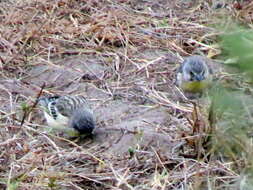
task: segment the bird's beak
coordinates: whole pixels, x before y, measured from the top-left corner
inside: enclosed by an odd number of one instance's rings
[[[196,81],[200,81],[204,80],[204,76],[202,75],[196,75],[195,78]]]

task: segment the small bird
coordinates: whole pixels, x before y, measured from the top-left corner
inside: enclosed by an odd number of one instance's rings
[[[178,69],[177,72],[176,80],[176,84],[185,92],[187,92],[193,94],[197,93],[201,93],[207,88],[208,88],[211,83],[212,79],[212,74],[213,74],[212,70],[208,64],[207,65],[208,59],[202,56],[194,55],[185,59],[184,61]]]
[[[63,130],[68,135],[72,137],[78,136],[84,134],[91,134],[95,127],[95,120],[93,115],[93,111],[90,108],[87,101],[84,97],[80,95],[76,96],[71,96],[68,95],[64,96],[41,97],[38,102],[42,108],[44,112],[45,117],[49,126],[55,129]]]

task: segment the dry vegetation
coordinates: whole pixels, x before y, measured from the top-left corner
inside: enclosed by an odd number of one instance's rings
[[[0,109],[1,117],[0,140],[0,189],[16,190],[35,189],[39,190],[46,189],[100,190],[105,189],[157,190],[178,189],[239,189],[242,169],[248,164],[243,157],[239,158],[234,154],[228,154],[224,156],[216,155],[208,135],[217,121],[213,112],[208,110],[210,101],[204,100],[200,103],[189,102],[174,84],[174,73],[183,56],[194,54],[203,54],[213,57],[220,54],[220,48],[216,44],[217,37],[223,32],[214,27],[221,23],[228,25],[234,21],[219,19],[230,16],[246,24],[252,21],[253,4],[249,1],[234,3],[227,1],[227,8],[215,9],[215,1],[191,1],[169,0],[149,1],[127,0],[12,0],[4,1],[0,2],[0,90]],[[83,94],[89,99],[96,113],[97,127],[94,137],[73,141],[47,132],[47,127],[43,117],[36,105],[36,99],[40,96],[52,94]],[[227,82],[234,81],[236,76],[224,72],[217,72],[217,77]],[[220,65],[214,65],[216,71],[222,71]]]

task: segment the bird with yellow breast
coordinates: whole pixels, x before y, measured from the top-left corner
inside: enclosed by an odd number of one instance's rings
[[[187,57],[180,66],[177,71],[176,78],[176,83],[185,93],[196,94],[202,94],[203,91],[209,87],[212,81],[212,76],[213,72],[211,68],[208,64],[208,59],[202,56],[194,55],[193,56]]]

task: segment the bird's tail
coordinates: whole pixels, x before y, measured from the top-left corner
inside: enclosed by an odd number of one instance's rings
[[[58,99],[60,97],[58,96],[54,96],[50,97],[42,97],[38,99],[38,102],[40,106],[47,107],[49,103]]]

